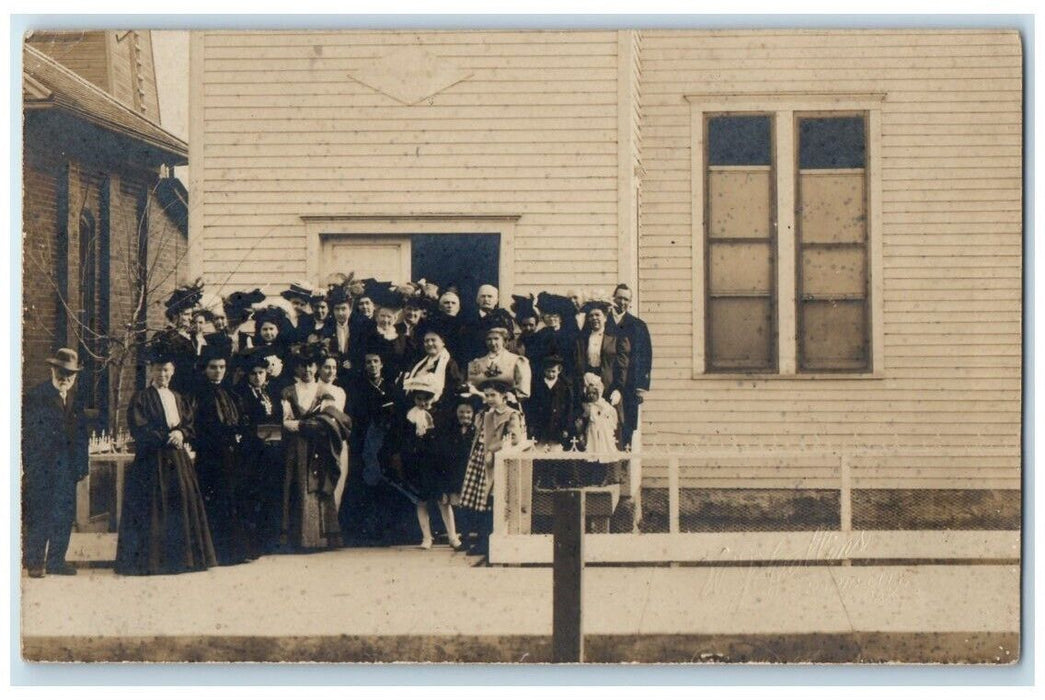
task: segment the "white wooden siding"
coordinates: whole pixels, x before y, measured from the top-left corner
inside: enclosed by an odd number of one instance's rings
[[[561,290],[576,286],[610,288],[631,264],[620,246],[626,155],[632,151],[638,202],[638,310],[651,326],[655,348],[653,387],[644,406],[645,446],[738,447],[744,451],[939,448],[942,455],[863,460],[853,465],[854,485],[1018,489],[1020,473],[1022,222],[1022,54],[1017,34],[991,31],[811,31],[645,31],[632,35],[634,114],[628,145],[618,143],[628,127],[621,111],[623,65],[619,32],[207,32],[194,38],[192,243],[196,271],[231,288],[266,284],[271,290],[303,275],[307,267],[305,216],[514,215],[514,291]],[[881,372],[877,377],[692,377],[690,108],[683,95],[714,92],[815,92],[883,93],[881,136]],[[405,106],[347,76],[363,63],[407,45],[421,45],[472,75],[415,106]],[[817,484],[817,474],[753,459],[749,467],[729,465],[728,475],[769,487]],[[683,473],[683,481],[727,473]]]
[[[642,160],[644,172],[640,217],[640,311],[651,327],[655,349],[653,388],[644,406],[644,445],[692,445],[695,449],[731,446],[754,452],[799,447],[811,449],[939,447],[944,454],[969,449],[970,458],[937,457],[866,459],[854,465],[854,480],[864,485],[905,487],[1018,488],[1020,473],[1022,220],[1021,141],[1021,47],[1016,33],[954,31],[650,32],[642,32]],[[881,378],[774,377],[691,378],[693,333],[689,310],[692,295],[689,107],[682,95],[699,93],[824,91],[886,92],[881,125],[883,283],[883,369]],[[735,475],[769,486],[795,485],[802,471],[753,465]]]
[[[193,198],[200,220],[194,223],[194,239],[201,242],[196,264],[207,280],[233,287],[264,285],[271,289],[306,275],[306,231],[302,216],[394,216],[425,215],[520,216],[515,229],[515,291],[564,290],[575,285],[611,287],[618,278],[618,32],[219,32],[206,32],[196,44],[200,52],[197,120],[202,141],[193,165],[200,170]],[[351,71],[401,46],[421,46],[472,75],[414,106],[407,106],[349,77]]]

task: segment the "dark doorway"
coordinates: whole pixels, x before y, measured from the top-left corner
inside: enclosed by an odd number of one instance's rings
[[[478,287],[483,284],[499,285],[499,234],[412,234],[411,239],[411,277],[415,280],[423,278],[437,284],[441,290],[451,285],[456,286],[461,299],[462,313],[469,313],[474,310]]]

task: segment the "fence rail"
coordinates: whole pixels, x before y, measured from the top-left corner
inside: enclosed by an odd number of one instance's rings
[[[585,559],[593,563],[658,563],[807,561],[847,563],[853,560],[1018,560],[1020,556],[1020,532],[1016,530],[853,530],[853,463],[870,459],[905,457],[968,458],[976,453],[925,448],[874,451],[865,449],[827,451],[816,454],[790,451],[747,453],[740,450],[718,450],[693,453],[654,451],[591,454],[582,452],[543,452],[526,448],[503,451],[496,456],[494,466],[494,523],[490,559],[493,564],[547,564],[552,562],[551,534],[533,534],[526,524],[534,512],[533,463],[540,461],[626,461],[626,476],[620,485],[620,497],[633,500],[636,526],[642,515],[642,463],[666,465],[667,495],[667,532],[639,533],[634,526],[631,532],[613,534],[595,533],[586,535]],[[837,528],[819,528],[801,531],[684,532],[681,526],[682,464],[708,464],[737,459],[796,465],[811,462],[831,467],[830,488],[838,492]],[[762,484],[734,476],[729,489],[763,489]]]

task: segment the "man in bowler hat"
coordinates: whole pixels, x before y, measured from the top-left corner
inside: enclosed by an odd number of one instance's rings
[[[75,389],[77,375],[82,370],[75,350],[61,347],[53,357],[46,360],[51,369],[51,378],[29,390],[23,399],[23,561],[30,577],[38,578],[47,573],[58,575],[75,575],[76,571],[65,559],[75,515],[77,482],[88,475],[88,449],[87,426],[82,405]]]

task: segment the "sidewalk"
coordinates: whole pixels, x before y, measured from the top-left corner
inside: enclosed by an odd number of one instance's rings
[[[22,578],[22,651],[28,659],[119,660],[519,661],[549,661],[551,656],[552,572],[548,567],[471,567],[476,560],[438,546],[429,552],[411,548],[358,549],[303,555],[270,556],[245,565],[166,577],[119,577],[106,568],[82,569],[77,577]],[[584,615],[588,661],[873,661],[1006,663],[1018,660],[1019,567],[1014,565],[922,566],[675,567],[590,567],[585,570]]]

